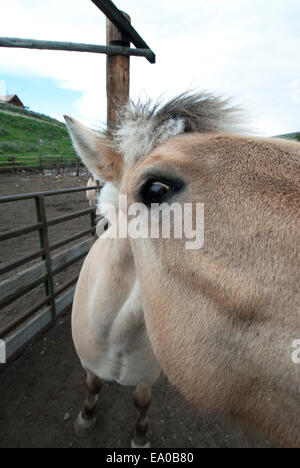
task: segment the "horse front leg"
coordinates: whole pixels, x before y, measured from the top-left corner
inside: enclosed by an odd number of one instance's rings
[[[82,438],[87,436],[95,426],[97,420],[96,411],[98,396],[103,384],[102,381],[88,370],[86,370],[87,374],[86,379],[86,398],[82,408],[77,418],[74,423],[74,431],[77,436]]]
[[[134,404],[138,414],[138,419],[135,430],[135,434],[131,441],[131,448],[150,448],[151,446],[150,442],[147,439],[147,433],[149,425],[148,415],[148,411],[151,403],[152,393],[151,394],[152,384],[139,383],[137,386],[135,391],[133,395]]]

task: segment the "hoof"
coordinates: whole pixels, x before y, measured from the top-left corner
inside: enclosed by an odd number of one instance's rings
[[[81,411],[75,421],[73,426],[75,434],[78,437],[83,438],[87,437],[94,428],[96,424],[97,420],[97,416],[92,419],[88,420],[83,418]]]
[[[151,446],[150,442],[146,442],[144,445],[139,442],[135,439],[132,439],[131,442],[130,447],[133,448],[144,449],[142,448],[148,449],[146,448],[151,448]]]

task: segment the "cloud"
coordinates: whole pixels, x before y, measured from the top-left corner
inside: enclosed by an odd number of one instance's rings
[[[295,104],[300,104],[300,79],[297,79],[292,81],[292,103]]]
[[[143,58],[131,58],[131,94],[134,98],[144,93],[155,99],[162,94],[170,96],[190,88],[217,90],[222,93],[233,96],[248,110],[259,133],[267,135],[273,133],[273,129],[282,133],[299,130],[299,94],[295,77],[300,76],[300,65],[297,59],[299,48],[298,20],[300,13],[299,0],[273,0],[272,5],[256,0],[190,0],[186,2],[179,0],[152,0],[148,2],[137,0],[117,0],[116,5],[131,14],[133,25],[157,54],[157,65],[151,65]],[[106,116],[105,56],[88,54],[0,49],[0,70],[13,74],[51,78],[61,88],[81,92],[82,96],[75,104],[77,117],[89,121],[105,122]],[[1,15],[15,19],[1,24],[1,36],[32,37],[39,39],[60,40],[101,44],[105,43],[105,17],[91,2],[79,0],[50,0],[43,2],[36,0],[1,0]],[[291,100],[291,82],[296,84],[292,91],[292,105]]]
[[[0,96],[3,96],[7,94],[7,89],[5,81],[0,79]]]

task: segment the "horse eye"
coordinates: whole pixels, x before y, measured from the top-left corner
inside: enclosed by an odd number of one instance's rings
[[[148,206],[152,204],[153,203],[162,203],[171,190],[171,186],[165,183],[157,181],[153,181],[145,184],[141,191],[142,199],[144,203]]]

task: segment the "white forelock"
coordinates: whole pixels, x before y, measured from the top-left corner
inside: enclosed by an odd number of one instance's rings
[[[131,101],[119,109],[118,122],[111,135],[116,151],[123,156],[125,163],[134,164],[137,160],[145,157],[158,145],[175,136],[190,133],[238,133],[243,120],[239,109],[231,105],[231,101],[207,92],[200,92],[196,93],[186,92],[166,102],[161,101],[153,102],[149,99],[144,102],[140,100],[135,103]]]
[[[185,124],[183,119],[179,118],[174,119],[170,119],[164,123],[159,128],[155,128],[154,120],[150,119],[146,119],[142,114],[139,119],[130,120],[130,118],[124,121],[124,123],[114,132],[114,143],[118,152],[123,155],[124,159],[127,164],[133,164],[139,159],[144,157],[148,154],[159,144],[175,136],[183,133]]]

